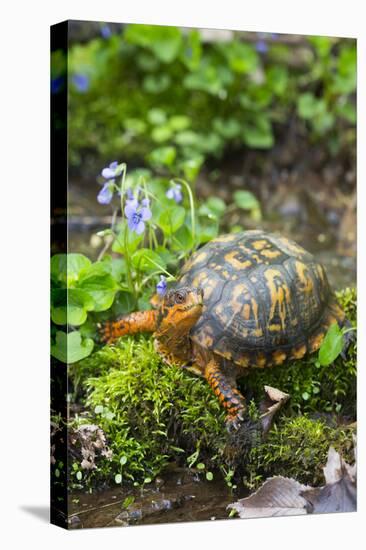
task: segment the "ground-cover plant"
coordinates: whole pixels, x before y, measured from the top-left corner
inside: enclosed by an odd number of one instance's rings
[[[75,487],[92,487],[94,483],[132,483],[142,485],[159,474],[169,461],[176,461],[198,470],[209,481],[217,473],[225,478],[229,487],[238,483],[238,475],[244,478],[245,484],[253,488],[267,476],[290,473],[305,482],[316,484],[321,478],[321,466],[325,463],[329,444],[335,445],[338,450],[347,453],[352,447],[352,428],[337,425],[355,420],[356,349],[353,341],[345,359],[338,355],[331,364],[321,365],[319,361],[320,353],[276,369],[254,370],[242,381],[242,392],[248,397],[250,418],[258,418],[258,406],[264,395],[263,385],[268,384],[288,392],[291,397],[265,441],[255,445],[249,454],[237,453],[226,433],[224,418],[225,414],[206,382],[182,369],[164,364],[154,349],[151,337],[124,337],[112,346],[105,346],[89,357],[70,366],[71,399],[83,404],[84,413],[75,415],[71,423],[71,430],[89,423],[103,428],[112,457],[99,457],[93,470],[82,468],[77,460],[70,474]],[[348,289],[337,295],[351,323],[355,324],[356,298],[354,290]]]
[[[218,235],[221,217],[236,208],[247,210],[256,220],[260,215],[260,206],[253,194],[247,191],[237,191],[234,195],[234,203],[227,206],[222,199],[211,197],[197,206],[190,184],[181,178],[170,179],[154,176],[149,170],[135,170],[132,175],[127,175],[126,164],[114,161],[102,170],[100,180],[101,187],[96,196],[98,202],[113,210],[111,227],[97,233],[104,239],[104,245],[96,262],[91,262],[86,256],[76,253],[54,255],[51,260],[52,289],[51,294],[52,343],[51,352],[56,359],[66,363],[74,363],[89,355],[93,351],[97,323],[109,317],[116,317],[136,309],[143,310],[151,307],[150,298],[157,292],[161,294],[166,290],[167,283],[174,280],[181,264],[197,247]]]
[[[356,47],[355,40],[326,37],[305,37],[301,40],[291,41],[282,36],[268,33],[252,41],[254,35],[235,33],[223,40],[208,40],[197,30],[141,25],[126,25],[123,29],[93,39],[87,43],[73,45],[69,50],[68,67],[70,82],[70,161],[74,167],[85,167],[87,157],[91,167],[96,158],[107,160],[118,150],[123,150],[126,161],[140,164],[143,158],[148,166],[190,179],[191,170],[197,172],[207,157],[218,157],[227,149],[233,150],[244,147],[265,149],[272,148],[281,129],[287,131],[289,122],[297,119],[300,126],[312,141],[323,140],[334,154],[340,147],[354,144],[355,131]],[[55,63],[53,79],[56,94],[64,65]]]

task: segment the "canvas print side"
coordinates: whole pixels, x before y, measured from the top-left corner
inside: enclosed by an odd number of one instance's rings
[[[68,87],[67,61],[68,51],[68,22],[63,22],[51,27],[50,41],[51,51],[51,79],[50,90],[51,126],[50,130],[51,136],[51,200],[50,209],[51,229],[50,233],[51,241],[51,257],[55,258],[59,254],[65,254],[67,250],[67,185],[68,163],[67,127]],[[50,374],[51,420],[51,451],[51,522],[62,527],[67,527],[68,504],[67,460],[67,399],[68,375],[64,363],[51,352]],[[60,291],[59,286],[52,273],[55,263],[55,259],[51,264],[51,304],[60,303],[64,305],[67,300],[64,292]],[[67,277],[67,262],[65,261],[61,271]],[[52,322],[51,329],[51,340],[55,334],[55,327]],[[67,350],[64,346],[64,358]]]

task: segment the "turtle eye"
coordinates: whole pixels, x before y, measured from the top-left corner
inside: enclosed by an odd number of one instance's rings
[[[179,291],[175,293],[175,299],[176,303],[180,304],[184,303],[184,302],[186,298],[186,294],[182,291]]]

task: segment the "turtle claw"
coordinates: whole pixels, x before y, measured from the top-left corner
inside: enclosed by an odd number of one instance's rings
[[[244,412],[240,411],[235,415],[228,415],[226,418],[226,427],[228,432],[230,433],[234,433],[238,431],[244,419],[243,413]]]

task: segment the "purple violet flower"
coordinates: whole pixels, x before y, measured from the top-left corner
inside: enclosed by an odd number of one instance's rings
[[[127,188],[126,192],[127,198],[126,200],[130,201],[135,199],[133,198],[135,198],[133,192],[131,188]]]
[[[111,28],[106,24],[104,24],[101,28],[100,30],[101,34],[104,39],[108,39],[112,34]]]
[[[51,92],[52,94],[56,94],[62,89],[65,80],[63,76],[58,76],[58,77],[51,79]]]
[[[265,53],[268,51],[268,47],[267,43],[263,40],[258,40],[256,43],[255,47],[257,52],[261,53]]]
[[[162,296],[166,293],[167,287],[167,283],[166,279],[162,274],[160,277],[160,281],[156,286],[157,293],[161,296]]]
[[[102,170],[101,174],[105,179],[109,179],[114,178],[120,175],[121,171],[122,170],[118,167],[118,163],[117,161],[113,161],[110,165]]]
[[[88,91],[90,83],[90,80],[88,75],[77,73],[72,76],[72,81],[75,87],[79,92],[84,93]]]
[[[166,193],[166,197],[170,199],[172,199],[177,203],[178,203],[182,202],[183,198],[183,197],[180,184],[173,184],[168,190]]]
[[[144,232],[145,228],[145,224],[144,222],[150,219],[152,215],[149,206],[149,202],[147,198],[143,200],[140,205],[137,199],[126,200],[126,205],[124,210],[127,220],[128,226],[130,230],[136,232],[139,236]]]
[[[114,185],[115,181],[113,180],[108,180],[110,181],[105,182],[97,197],[98,202],[101,204],[105,205],[110,203],[113,197],[114,191]]]

